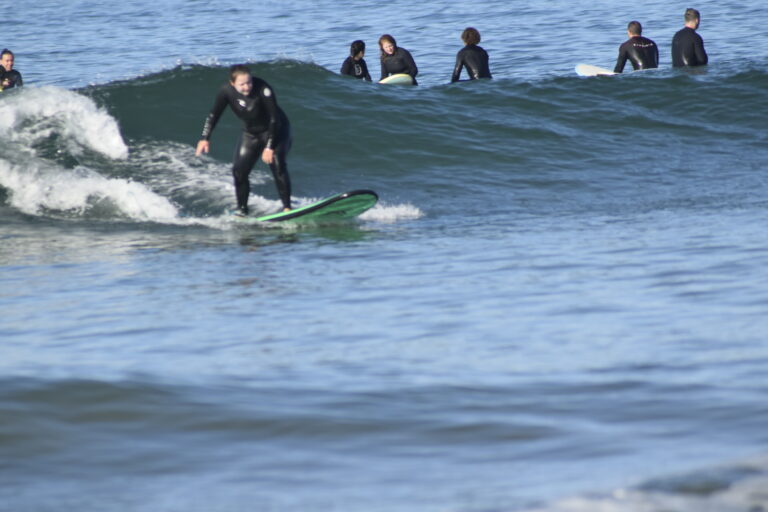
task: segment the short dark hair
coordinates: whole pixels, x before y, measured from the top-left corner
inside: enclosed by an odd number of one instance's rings
[[[350,50],[350,56],[354,57],[355,56],[362,51],[365,51],[365,45],[364,41],[360,40],[356,40],[351,43]]]
[[[464,43],[468,45],[471,44],[477,44],[481,41],[481,37],[479,31],[472,27],[466,27],[462,33],[461,38]]]
[[[642,34],[642,26],[640,22],[636,21],[632,21],[628,23],[627,29],[631,35],[635,35],[639,35],[638,36]]]
[[[9,54],[13,57],[14,55],[12,51],[6,48],[4,48],[0,54],[0,58],[4,55]]]
[[[700,20],[700,14],[698,10],[691,8],[687,8],[684,15],[685,21],[688,22]]]

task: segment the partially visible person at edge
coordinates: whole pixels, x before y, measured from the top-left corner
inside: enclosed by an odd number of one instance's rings
[[[628,59],[631,63],[634,70],[650,69],[658,67],[659,57],[658,47],[654,41],[642,36],[642,25],[637,21],[630,21],[627,27],[627,32],[629,39],[620,46],[618,58],[614,71],[616,73],[622,73]]]
[[[227,104],[236,116],[242,120],[244,125],[234,157],[233,173],[237,204],[236,215],[247,216],[250,190],[249,176],[259,157],[270,167],[285,211],[291,210],[291,185],[287,167],[286,156],[291,146],[292,140],[289,120],[278,104],[273,90],[267,82],[251,75],[250,70],[244,65],[235,65],[230,68],[230,81],[222,86],[217,93],[213,106],[205,121],[201,139],[197,144],[196,155],[210,152],[210,136]]]
[[[672,63],[673,67],[697,66],[706,65],[708,62],[708,56],[704,48],[703,38],[696,32],[700,24],[700,13],[697,9],[687,8],[684,15],[685,26],[674,35],[672,42]]]
[[[451,79],[452,83],[458,81],[461,73],[462,67],[465,67],[470,80],[474,80],[484,78],[490,79],[492,76],[489,67],[489,58],[487,53],[483,48],[478,45],[481,40],[480,33],[474,28],[468,27],[461,33],[461,38],[465,45],[457,54],[455,67]]]
[[[367,65],[364,59],[365,49],[365,43],[361,40],[352,41],[350,48],[350,56],[342,63],[340,74],[345,75],[352,76],[359,79],[363,79],[367,81],[371,81],[371,77],[368,70]]]
[[[0,51],[0,90],[23,86],[23,82],[21,73],[13,68],[14,64],[14,54],[7,48]]]
[[[380,37],[379,42],[381,62],[381,79],[396,74],[407,74],[411,76],[413,80],[413,85],[417,85],[416,77],[418,73],[418,69],[414,60],[408,50],[398,47],[394,37],[388,34],[385,34]]]

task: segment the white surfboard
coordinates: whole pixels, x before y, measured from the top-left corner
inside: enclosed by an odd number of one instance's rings
[[[617,74],[611,70],[604,68],[588,64],[578,64],[575,68],[576,73],[580,76],[590,77],[597,76],[608,76]]]
[[[408,74],[403,73],[399,73],[388,76],[379,81],[380,84],[398,84],[413,85],[413,78]]]

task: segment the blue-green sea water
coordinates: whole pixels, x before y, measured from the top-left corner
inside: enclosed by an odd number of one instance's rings
[[[762,2],[706,1],[693,5],[654,1],[631,5],[615,2],[424,2],[236,1],[0,2],[0,46],[12,49],[26,86],[0,93],[0,512],[386,511],[391,512],[752,512],[768,509],[768,44]],[[226,112],[213,135],[211,155],[193,156],[204,119],[230,65],[241,61],[272,85],[295,133],[289,165],[297,205],[354,188],[374,189],[381,202],[353,222],[295,228],[236,224],[225,213],[235,204],[229,167],[240,124]],[[352,40],[364,39],[373,78],[379,78],[377,39],[387,32],[412,53],[420,69],[418,87],[381,86],[338,76]],[[612,77],[582,78],[573,69],[580,62],[612,68],[629,21],[637,18],[661,49],[660,69]],[[688,6],[699,8],[710,66],[692,70],[671,69],[670,42]],[[461,30],[475,26],[491,59],[492,81],[449,84]],[[251,206],[260,213],[280,207],[270,172],[260,163],[253,172]]]

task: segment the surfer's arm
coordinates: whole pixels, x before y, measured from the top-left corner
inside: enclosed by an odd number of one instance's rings
[[[623,45],[620,49],[618,58],[614,70],[615,73],[622,73],[628,58],[628,54]]]
[[[451,79],[451,83],[458,81],[460,76],[461,70],[463,65],[463,61],[460,53],[458,53],[456,59],[456,63],[452,75]]]
[[[209,140],[214,129],[228,103],[227,92],[223,87],[218,93],[215,99],[214,104],[205,120],[201,136],[201,140]]]
[[[694,43],[694,51],[697,63],[701,65],[706,65],[708,62],[708,56],[704,48],[703,39],[697,33]]]
[[[272,87],[265,82],[261,86],[260,96],[261,94],[262,104],[266,111],[269,118],[267,130],[267,140],[265,146],[266,149],[273,150],[276,143],[276,138],[278,133],[280,120],[280,114],[275,95]]]
[[[409,51],[403,49],[403,59],[407,67],[406,73],[410,75],[414,78],[418,75],[418,69],[416,64],[412,56]]]

